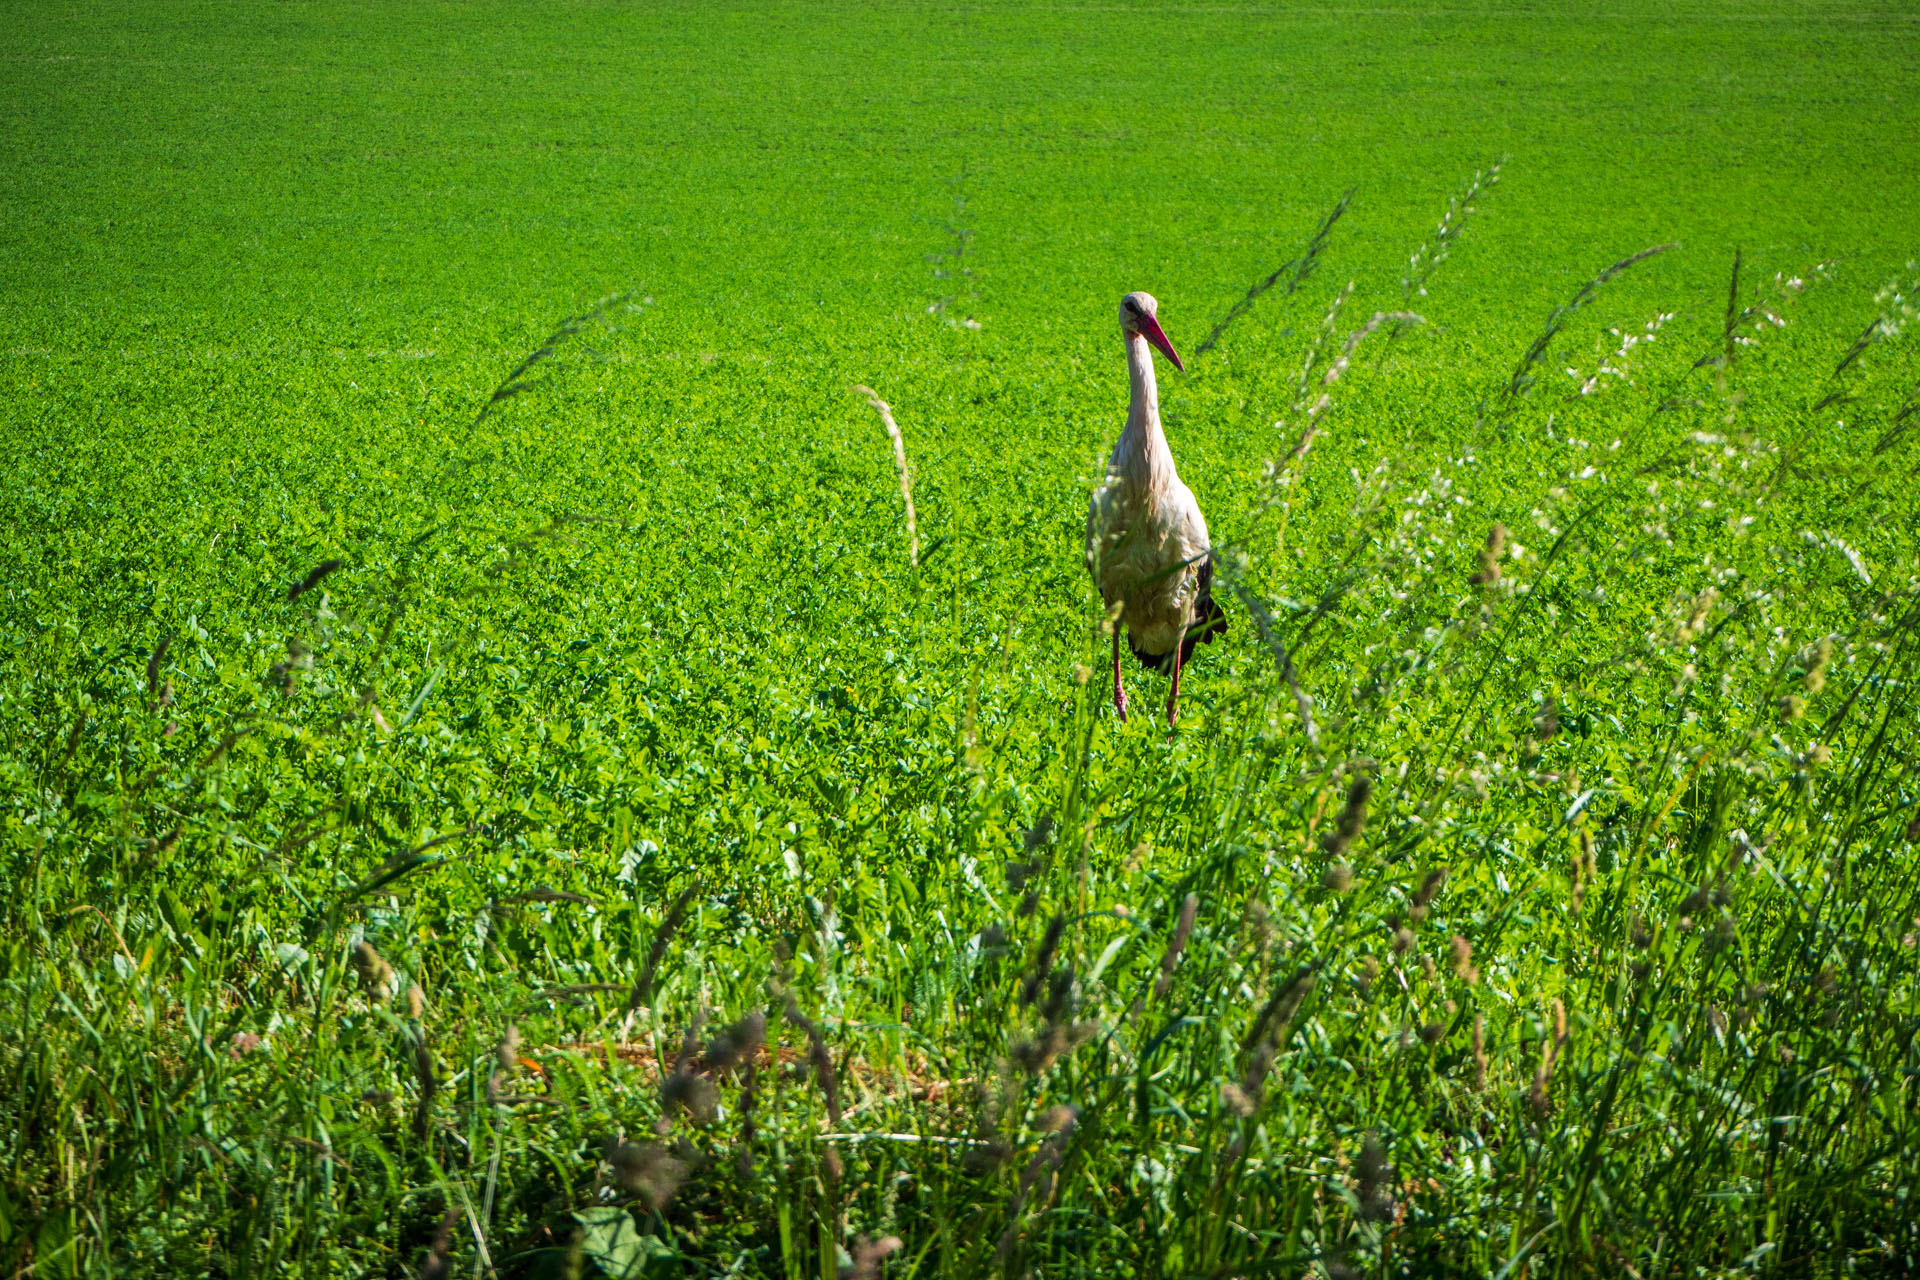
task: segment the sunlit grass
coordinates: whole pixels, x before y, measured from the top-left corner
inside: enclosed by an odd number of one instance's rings
[[[1580,42],[1605,17],[1467,22],[1547,42],[1589,99],[1536,99],[1525,149],[1486,127],[1435,150],[1412,125],[1503,93],[1439,77],[1524,72],[1495,38],[1460,48],[1455,27],[1196,13],[1154,22],[1161,80],[1194,114],[1108,113],[1144,15],[963,17],[951,32],[878,9],[858,40],[804,22],[785,29],[795,67],[767,63],[728,13],[675,56],[660,14],[557,13],[513,69],[566,53],[606,109],[694,139],[638,196],[587,197],[598,160],[545,168],[553,140],[611,140],[577,95],[390,43],[285,64],[218,50],[255,99],[129,62],[15,64],[84,146],[27,141],[4,328],[0,713],[7,893],[0,896],[0,1260],[24,1274],[978,1275],[1899,1274],[1914,1269],[1920,857],[1918,364],[1902,213],[1869,226],[1845,192],[1894,189],[1899,120],[1840,128],[1846,102],[1893,77],[1872,13],[1814,32],[1849,66],[1826,117],[1737,84],[1706,114],[1662,66],[1750,67],[1819,21],[1759,14],[1708,44],[1642,14],[1637,56],[1609,61]],[[1180,735],[1112,720],[1079,522],[1125,400],[1112,297],[1151,285],[1176,343],[1209,346],[1163,389],[1173,448],[1208,512],[1233,629],[1187,672]],[[134,200],[135,231],[62,260],[34,210],[89,174],[160,183],[144,134],[104,129],[143,84],[199,157],[202,90],[259,125],[240,172],[286,174],[272,148],[326,131],[299,103],[358,76],[412,66],[469,111],[514,96],[513,134],[452,108],[339,126],[367,146],[299,188],[202,173],[178,206]],[[409,221],[379,251],[384,202],[433,166],[364,182],[410,119],[468,180],[414,204],[466,227],[467,249]],[[860,120],[715,92],[790,73],[815,107],[860,83],[928,141],[896,170]],[[219,246],[241,206],[260,235],[232,252],[288,270],[251,294],[198,255],[118,296],[126,245]],[[1239,99],[1278,49],[1311,48],[1327,122]],[[1662,203],[1684,155],[1718,155],[1733,118],[1775,167],[1699,179],[1698,201]],[[1811,136],[1834,167],[1773,204],[1745,198]],[[577,56],[586,31],[645,67],[705,66],[646,80]],[[489,199],[551,219],[536,246],[485,221]],[[447,16],[455,53],[530,34]],[[1144,181],[1093,182],[1119,129]],[[275,11],[261,47],[304,55],[319,45]],[[1000,73],[960,87],[938,50],[968,50]],[[1629,105],[1659,156],[1618,162]],[[1290,172],[1221,184],[1285,141]],[[39,34],[91,49],[107,37],[71,17]],[[299,231],[337,211],[334,240],[309,261]],[[1137,192],[1129,240],[1116,239],[1115,190]],[[1024,132],[1047,85],[1047,148]]]

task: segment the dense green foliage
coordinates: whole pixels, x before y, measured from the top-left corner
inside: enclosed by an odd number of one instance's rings
[[[0,541],[0,1261],[15,1275],[958,1275],[1905,1274],[1920,1266],[1920,415],[1916,19],[1897,9],[1704,10],[1633,3],[1604,11],[610,6],[110,7],[18,13],[0,34],[1,153]],[[1173,446],[1212,523],[1232,630],[1190,669],[1180,734],[1111,717],[1080,522],[1126,396],[1114,302],[1147,287],[1191,371],[1162,381]],[[855,382],[892,402],[912,466],[917,564],[886,437]],[[1201,337],[1279,267],[1208,351]],[[1142,712],[1165,682],[1129,672]]]

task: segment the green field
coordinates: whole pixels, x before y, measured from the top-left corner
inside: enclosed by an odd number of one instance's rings
[[[0,47],[0,1152],[0,1268],[15,1276],[1657,1276],[1914,1274],[1920,1261],[1920,16],[1902,4],[800,6],[286,3],[8,7]],[[1231,630],[1188,669],[1180,732],[1111,716],[1081,523],[1127,404],[1117,298],[1146,288],[1189,369],[1160,383],[1173,449],[1211,524]],[[917,563],[887,437],[856,383],[892,404],[911,464]],[[1164,697],[1164,678],[1133,671],[1137,707]]]

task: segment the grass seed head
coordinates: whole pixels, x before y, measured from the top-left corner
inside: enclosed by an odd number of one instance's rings
[[[1249,936],[1259,957],[1264,959],[1274,940],[1274,931],[1271,908],[1263,899],[1256,896],[1249,899],[1246,915]]]
[[[502,1074],[509,1074],[516,1068],[521,1044],[521,1035],[517,1024],[509,1023],[496,1049],[496,1066]]]
[[[1472,962],[1473,952],[1472,945],[1461,935],[1456,933],[1450,939],[1450,951],[1453,970],[1456,977],[1469,985],[1475,985],[1479,981],[1480,971]]]
[[[684,1113],[696,1124],[709,1125],[718,1117],[719,1095],[717,1087],[706,1077],[687,1071],[672,1073],[663,1083],[661,1092],[664,1115],[668,1118]]]
[[[1645,920],[1641,914],[1635,912],[1631,918],[1629,930],[1629,940],[1634,948],[1643,950],[1650,946],[1652,939]]]
[[[1809,696],[1816,695],[1824,689],[1826,674],[1833,647],[1831,637],[1823,637],[1816,646],[1804,677],[1804,686]]]
[[[1054,957],[1063,934],[1066,922],[1064,915],[1056,914],[1050,921],[1043,935],[1040,945],[1028,970],[1023,979],[1020,1002],[1023,1007],[1033,1004],[1051,972]]]
[[[426,1002],[423,987],[416,982],[409,985],[406,992],[406,999],[409,1018],[417,1021],[423,1017],[426,1009]]]
[[[890,1235],[874,1241],[863,1235],[857,1239],[851,1258],[851,1265],[840,1267],[838,1273],[839,1280],[879,1280],[885,1260],[904,1246],[900,1237]]]
[[[428,1254],[419,1273],[420,1280],[439,1280],[451,1274],[450,1255],[454,1230],[462,1215],[458,1208],[449,1207],[442,1216]]]
[[[832,1121],[837,1127],[843,1115],[838,1092],[835,1068],[821,1032],[817,1024],[803,1015],[796,1004],[789,1001],[784,1014],[786,1020],[804,1031],[808,1040],[807,1061]]]
[[[1344,807],[1334,832],[1323,840],[1323,849],[1330,858],[1338,859],[1343,856],[1352,844],[1364,831],[1367,810],[1372,788],[1371,778],[1362,772],[1349,786]]]
[[[1495,524],[1491,529],[1478,556],[1478,569],[1468,578],[1471,585],[1490,586],[1498,582],[1502,576],[1500,561],[1506,550],[1508,532],[1503,524]]]
[[[350,961],[358,976],[364,991],[373,999],[383,1002],[391,997],[394,972],[391,966],[370,942],[363,940],[355,943],[350,954]]]
[[[765,1040],[767,1018],[764,1011],[754,1010],[719,1032],[707,1046],[703,1055],[708,1070],[718,1073],[731,1071],[744,1062],[752,1062]]]
[[[1183,901],[1176,922],[1174,931],[1160,965],[1159,976],[1155,984],[1154,993],[1156,999],[1164,998],[1170,990],[1175,969],[1188,942],[1195,922],[1199,900],[1197,894],[1189,893]]]
[[[1386,1149],[1377,1131],[1368,1131],[1357,1166],[1360,1213],[1363,1220],[1377,1222],[1391,1222],[1396,1215],[1397,1205],[1392,1193],[1396,1175],[1393,1166],[1388,1163]]]
[[[657,1144],[619,1143],[610,1151],[607,1158],[616,1179],[628,1192],[638,1195],[650,1212],[659,1212],[679,1189],[688,1172],[688,1165]]]
[[[1370,996],[1372,989],[1378,978],[1380,967],[1379,961],[1374,956],[1364,956],[1360,962],[1360,972],[1354,980],[1356,992],[1364,999]]]
[[[1347,862],[1335,862],[1329,864],[1323,871],[1321,883],[1323,888],[1333,893],[1344,894],[1352,890],[1354,874],[1353,867]]]
[[[1444,883],[1448,875],[1448,869],[1441,867],[1429,871],[1414,896],[1410,913],[1415,921],[1424,920],[1434,898]]]

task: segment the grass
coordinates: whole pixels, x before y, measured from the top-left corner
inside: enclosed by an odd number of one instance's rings
[[[14,1274],[982,1275],[1901,1274],[1914,1270],[1920,864],[1916,523],[1914,18],[1894,8],[1492,10],[408,8],[34,9],[7,23],[0,308],[4,836],[0,931],[0,1257]],[[1112,299],[1148,287],[1182,350],[1234,319],[1162,392],[1175,451],[1214,528],[1234,629],[1188,673],[1179,737],[1111,720],[1079,525],[1125,402]],[[880,421],[857,384],[891,407],[912,486]]]

